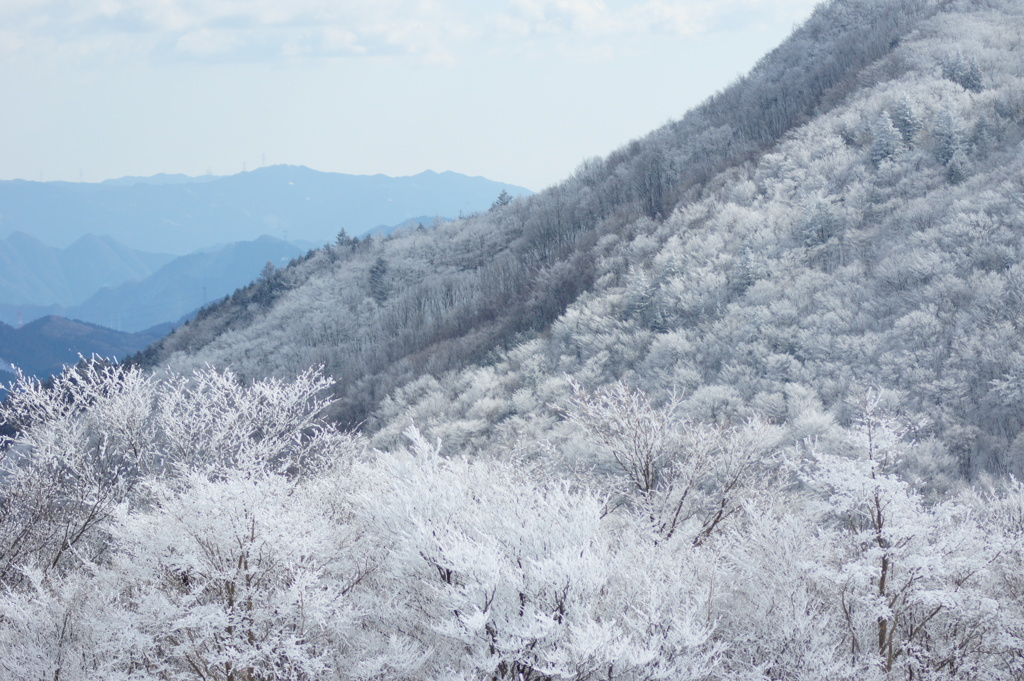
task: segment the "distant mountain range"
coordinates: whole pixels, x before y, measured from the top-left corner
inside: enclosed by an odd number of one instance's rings
[[[0,238],[0,302],[25,306],[71,306],[84,302],[96,291],[106,286],[116,286],[127,281],[144,279],[172,260],[171,254],[143,252],[129,248],[109,237],[89,234],[80,237],[66,248],[55,248],[24,232],[16,232],[5,238]]]
[[[0,245],[7,247],[0,256],[0,321],[13,326],[49,315],[58,315],[124,331],[137,332],[161,323],[178,322],[208,302],[218,299],[255,279],[267,261],[281,267],[303,252],[297,246],[266,235],[252,241],[241,241],[179,257],[134,251],[107,237],[85,237],[68,249],[51,248],[24,234],[16,233]],[[109,273],[106,279],[101,278],[104,271]]]
[[[14,377],[15,365],[27,374],[42,378],[60,371],[63,365],[76,363],[80,355],[119,358],[138,351],[165,335],[208,302],[220,298],[257,278],[267,262],[281,267],[302,253],[298,247],[264,235],[256,240],[233,243],[222,247],[175,258],[145,278],[102,289],[81,304],[65,308],[60,306],[37,307],[0,304],[0,318],[15,317],[29,322],[21,326],[0,321],[0,388]],[[31,239],[22,235],[12,241],[21,243]]]
[[[532,193],[525,188],[450,172],[425,172],[412,177],[356,176],[320,172],[297,166],[272,166],[229,177],[193,177],[164,174],[147,177],[126,177],[95,184],[58,182],[0,181],[0,342],[0,375],[12,362],[31,374],[43,376],[78,358],[78,353],[118,356],[134,352],[193,315],[203,305],[214,302],[256,279],[267,262],[281,268],[309,248],[333,241],[342,228],[352,237],[371,235],[377,238],[422,224],[429,227],[455,216],[486,210],[503,191],[519,196]]]
[[[457,216],[486,209],[503,190],[517,196],[533,193],[525,188],[452,172],[427,171],[414,176],[394,178],[382,175],[362,176],[321,172],[300,166],[270,166],[231,176],[194,178],[178,175],[160,175],[149,178],[126,178],[100,183],[34,182],[18,180],[0,182],[0,236],[22,232],[53,246],[68,247],[86,233],[107,235],[132,249],[183,255],[204,248],[269,234],[287,241],[304,240],[319,244],[329,242],[343,228],[354,237],[382,225],[393,225],[419,215]]]
[[[177,321],[211,301],[215,300],[256,279],[268,261],[279,268],[303,253],[299,248],[273,237],[262,236],[255,240],[236,242],[217,249],[195,253],[174,259],[145,279],[126,282],[114,287],[103,288],[83,303],[62,311],[64,316],[88,321],[124,331],[141,331],[163,322]]]
[[[77,362],[80,354],[88,357],[94,355],[110,358],[121,358],[143,348],[169,331],[169,326],[162,326],[139,333],[120,333],[100,326],[53,316],[47,316],[29,323],[18,329],[0,322],[0,383],[5,383],[13,377],[13,364],[27,374],[43,377],[59,372],[63,365]]]

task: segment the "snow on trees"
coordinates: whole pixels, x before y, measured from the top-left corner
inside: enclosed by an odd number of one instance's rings
[[[103,553],[102,527],[118,504],[126,501],[152,461],[154,379],[140,371],[94,362],[83,362],[56,377],[49,388],[31,377],[20,376],[11,388],[8,399],[0,405],[0,421],[13,426],[19,433],[0,442],[0,584],[15,584],[22,580],[25,565],[48,573]]]
[[[738,428],[686,421],[678,412],[680,401],[674,397],[663,407],[655,408],[644,394],[618,383],[595,394],[586,392],[578,385],[574,385],[574,397],[567,411],[567,417],[608,452],[634,492],[638,493],[640,506],[649,516],[654,532],[668,540],[680,529],[695,546],[701,544],[736,513],[747,499],[754,496],[753,480],[768,473],[772,449],[779,434],[764,424],[754,422]]]
[[[1022,470],[1024,363],[1018,310],[1024,297],[1020,142],[1023,98],[1009,4],[882,2],[828,2],[799,34],[740,84],[638,144],[586,165],[564,186],[440,230],[336,246],[279,271],[166,342],[179,374],[86,364],[56,379],[51,389],[22,379],[0,412],[15,432],[0,445],[0,677],[15,679],[478,679],[490,681],[690,679],[1024,679],[1024,492],[1005,475]],[[323,412],[367,424],[378,450],[328,424]],[[863,395],[876,385],[899,406],[897,417]],[[233,372],[183,370],[206,362],[231,366]],[[970,56],[943,61],[954,38]],[[303,368],[323,362],[339,384]]]
[[[871,148],[871,157],[873,164],[877,167],[886,161],[895,158],[903,146],[901,131],[896,128],[888,113],[883,111],[878,117],[872,127],[873,140]]]
[[[521,459],[447,457],[415,429],[406,431],[411,447],[372,452],[359,437],[337,432],[322,420],[328,381],[312,371],[290,381],[239,382],[233,375],[210,370],[158,380],[135,369],[86,364],[59,377],[52,392],[23,379],[2,412],[19,430],[4,446],[3,513],[0,529],[9,538],[0,604],[0,671],[10,679],[451,679],[523,680],[776,677],[830,678],[1019,678],[1021,621],[1019,489],[928,500],[901,476],[901,460],[921,455],[904,429],[869,398],[854,425],[790,431],[758,422],[732,427],[687,421],[674,398],[658,408],[646,394],[619,384],[595,393],[576,388],[565,414],[592,445],[603,449],[622,485],[601,485],[599,477]],[[55,470],[59,486],[45,484]]]

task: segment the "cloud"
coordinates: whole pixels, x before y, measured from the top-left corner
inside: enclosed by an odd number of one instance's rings
[[[0,55],[33,53],[69,58],[134,58],[244,60],[308,59],[382,55],[409,57],[430,62],[450,62],[483,43],[488,45],[527,40],[641,39],[652,35],[687,35],[706,32],[725,22],[750,21],[773,11],[797,11],[813,4],[813,0],[506,0],[498,5],[474,0],[202,0],[4,0],[0,5]]]
[[[618,0],[510,0],[507,9],[498,16],[494,25],[514,36],[559,34],[564,36],[638,38],[662,34],[683,36],[704,33],[724,27],[735,28],[765,20],[767,16],[782,13],[799,15],[815,4],[815,0]]]
[[[614,14],[602,0],[511,0],[509,14],[533,26],[534,31],[540,33],[581,33],[586,35],[603,34],[614,29],[616,20]]]
[[[310,57],[373,54],[405,54],[431,58],[444,57],[450,41],[466,33],[452,4],[427,0],[263,0],[5,0],[0,5],[0,25],[5,26],[5,39],[0,42],[0,49],[8,54],[34,49],[42,53],[96,54],[107,48],[132,46],[145,53],[192,58],[236,56],[241,59],[285,57],[299,55]]]

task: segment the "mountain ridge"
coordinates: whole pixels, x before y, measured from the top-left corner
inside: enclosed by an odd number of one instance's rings
[[[211,250],[177,257],[141,280],[125,282],[116,286],[103,288],[78,305],[62,310],[63,315],[130,332],[139,332],[162,323],[177,321],[212,301],[222,297],[258,278],[261,270],[268,262],[279,268],[302,254],[301,250],[276,238],[265,235],[253,240],[236,242]]]
[[[134,249],[183,254],[217,243],[244,241],[268,233],[288,241],[303,240],[321,243],[331,241],[341,228],[355,236],[382,224],[396,224],[414,215],[456,215],[486,209],[503,190],[518,195],[531,193],[525,188],[452,172],[438,173],[428,171],[412,176],[393,178],[382,175],[350,175],[317,171],[301,166],[270,166],[229,176],[151,181],[136,178],[99,184],[13,181],[0,181],[0,235],[22,230],[48,243],[67,245],[85,231],[108,235]]]
[[[17,329],[0,321],[0,357],[3,361],[0,371],[11,377],[11,364],[19,368],[26,374],[43,379],[61,372],[64,366],[76,364],[81,357],[100,357],[113,361],[121,359],[141,349],[166,333],[167,328],[159,327],[136,333],[124,333],[87,322],[50,315],[32,321]]]
[[[718,175],[767,154],[785,135],[855,92],[864,69],[895,49],[904,35],[938,8],[925,2],[831,2],[821,6],[789,39],[760,61],[752,72],[683,117],[601,159],[586,160],[569,180],[535,195],[473,218],[442,226],[427,235],[410,235],[362,249],[325,249],[280,275],[288,283],[277,289],[267,284],[263,311],[256,315],[243,306],[248,298],[214,307],[203,318],[147,351],[147,360],[180,368],[206,362],[228,366],[246,376],[282,376],[322,363],[338,380],[340,402],[336,416],[344,423],[362,423],[398,386],[485,360],[549,329],[565,310],[603,276],[597,266],[613,243],[622,248],[654,231],[678,205],[697,200]],[[279,328],[292,329],[286,339],[274,330]],[[842,47],[843,62],[829,55]]]
[[[129,248],[108,237],[91,234],[82,235],[66,248],[51,247],[34,236],[21,231],[16,231],[0,239],[0,298],[12,305],[35,306],[59,305],[68,306],[80,303],[98,288],[148,276],[174,257],[168,254],[146,252]]]

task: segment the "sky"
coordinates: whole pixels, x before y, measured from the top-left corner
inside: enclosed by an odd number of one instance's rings
[[[540,190],[570,175],[583,160],[605,154],[675,118],[745,73],[811,13],[814,0],[1,0],[0,15],[0,179],[57,180],[95,182],[114,177],[168,173],[228,175],[270,164],[304,165],[318,170],[356,174],[412,175],[427,169],[477,175]]]

